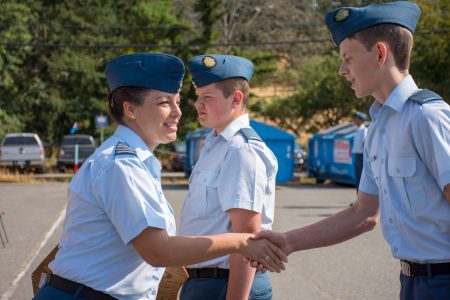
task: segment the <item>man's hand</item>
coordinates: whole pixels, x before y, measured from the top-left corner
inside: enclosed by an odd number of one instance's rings
[[[277,246],[278,246],[281,251],[287,256],[293,252],[292,248],[289,244],[286,236],[285,233],[276,232],[268,230],[266,231],[262,231],[257,234],[253,239],[262,239],[260,238],[266,239],[270,241]],[[264,272],[267,270],[263,264],[256,262],[258,261],[251,260],[250,263],[251,266],[258,269],[259,271]]]
[[[257,234],[254,238],[254,239],[258,239],[262,238],[267,239],[270,241],[282,250],[286,256],[290,255],[293,251],[292,247],[289,244],[287,237],[285,233],[271,231],[269,230],[265,230],[267,231],[262,231]]]
[[[262,265],[269,271],[278,273],[286,269],[283,262],[287,262],[287,256],[276,246],[267,239],[255,239],[254,236],[250,236],[250,238],[246,240],[246,244],[238,249],[238,253],[251,260],[256,261]]]

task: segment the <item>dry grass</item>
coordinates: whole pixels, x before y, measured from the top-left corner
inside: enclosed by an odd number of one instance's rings
[[[7,183],[36,183],[41,182],[43,181],[35,178],[34,178],[29,174],[22,174],[16,171],[17,172],[10,172],[4,169],[0,169],[0,182]]]

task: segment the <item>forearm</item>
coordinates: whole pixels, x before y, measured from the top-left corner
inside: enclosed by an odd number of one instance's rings
[[[202,237],[164,236],[158,242],[159,246],[155,247],[155,243],[151,240],[144,241],[140,244],[139,249],[140,254],[146,262],[154,266],[170,266],[189,265],[237,252],[240,247],[245,243],[245,239],[244,234],[236,234],[229,233],[225,234]],[[153,235],[147,235],[151,238]]]
[[[249,265],[248,261],[242,256],[237,254],[231,254],[230,257],[230,274],[228,284],[227,295],[226,300],[244,300],[248,299],[255,273],[255,269]]]
[[[362,208],[358,201],[352,206],[316,223],[297,229],[286,232],[286,237],[289,247],[292,251],[296,251],[322,247],[333,245],[347,240],[373,229],[378,221],[378,201],[376,206]]]

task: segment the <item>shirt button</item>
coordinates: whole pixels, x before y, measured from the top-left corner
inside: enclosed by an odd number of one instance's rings
[[[393,219],[391,218],[388,219],[389,223],[393,224],[391,223],[393,223]]]
[[[381,161],[381,163],[384,163],[384,158],[382,158]]]
[[[206,179],[203,179],[203,183],[206,183]]]
[[[395,170],[397,174],[401,172],[400,171],[398,168]]]
[[[385,187],[383,190],[384,194],[387,194],[387,189]]]
[[[189,191],[188,196],[191,196],[191,192],[190,193]]]

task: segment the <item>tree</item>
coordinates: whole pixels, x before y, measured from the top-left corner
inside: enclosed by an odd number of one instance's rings
[[[282,128],[290,131],[299,137],[306,133],[315,132],[322,128],[337,124],[343,120],[349,119],[354,110],[358,110],[367,111],[371,101],[368,99],[357,99],[345,80],[336,73],[339,67],[339,58],[336,51],[332,51],[324,55],[318,55],[310,58],[310,61],[303,66],[303,71],[297,87],[297,91],[294,95],[283,98],[277,98],[270,100],[260,100],[254,103],[251,108],[256,114],[275,123]]]

